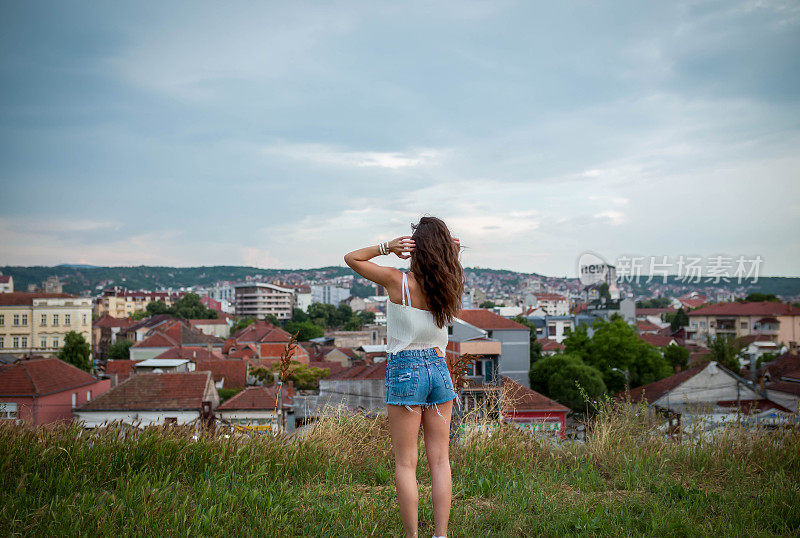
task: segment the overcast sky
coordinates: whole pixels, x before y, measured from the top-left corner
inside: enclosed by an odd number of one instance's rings
[[[800,270],[800,5],[797,1],[641,2],[375,2],[3,2],[0,43],[0,265],[83,263],[98,265],[250,265],[279,268],[341,265],[344,252],[410,232],[410,224],[426,213],[443,218],[466,247],[463,264],[573,277],[579,253],[593,250],[612,260],[620,255],[761,255],[761,274],[799,276]]]

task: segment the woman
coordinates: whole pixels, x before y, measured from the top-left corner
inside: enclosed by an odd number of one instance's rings
[[[426,452],[432,479],[432,491],[436,538],[445,537],[451,507],[452,483],[449,459],[449,436],[453,399],[457,398],[445,357],[445,351],[448,339],[447,325],[459,311],[463,289],[463,271],[458,258],[460,247],[458,239],[452,238],[444,222],[434,217],[422,217],[417,225],[412,225],[413,234],[351,252],[344,257],[346,263],[359,275],[383,286],[388,291],[387,312],[387,337],[386,404],[395,459],[395,478],[401,517],[407,537],[417,537],[418,515],[418,493],[416,477],[419,426],[422,422]],[[378,265],[368,260],[392,252],[402,259],[411,259],[409,272],[403,272],[395,268]]]

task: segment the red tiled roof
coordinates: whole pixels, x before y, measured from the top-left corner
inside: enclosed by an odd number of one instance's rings
[[[681,304],[688,309],[695,309],[701,306],[707,302],[706,299],[702,299],[696,298],[698,299],[679,299]]]
[[[165,351],[154,358],[161,359],[185,359],[194,362],[202,360],[224,359],[217,349],[210,352],[204,347],[174,347]]]
[[[199,325],[227,325],[226,320],[217,318],[218,319],[191,319],[187,320],[192,326]]]
[[[237,342],[241,343],[246,342],[261,343],[288,342],[292,336],[288,332],[265,321],[256,321],[237,332],[234,336]]]
[[[548,300],[567,301],[567,298],[563,296],[558,294],[544,293],[535,293],[534,296],[539,300]]]
[[[81,411],[128,410],[200,410],[207,390],[214,390],[210,372],[203,372],[144,374],[135,375],[80,408]]]
[[[779,381],[775,381],[766,386],[767,391],[773,390],[783,392],[800,396],[800,383],[795,382]]]
[[[536,341],[541,344],[543,351],[557,351],[565,349],[565,346],[559,343],[555,340],[547,338],[541,338]]]
[[[244,388],[247,383],[247,366],[245,361],[237,359],[212,359],[208,360],[197,360],[195,371],[207,371],[211,372],[215,383],[223,380],[223,388],[229,389],[231,388],[235,389]]]
[[[654,332],[658,331],[662,328],[650,322],[645,320],[646,321],[641,321],[637,322],[637,329],[641,332]]]
[[[691,312],[688,312],[688,316],[727,315],[732,316],[800,316],[800,308],[784,303],[778,302],[765,301],[761,302],[753,302],[743,303],[737,302],[712,304]]]
[[[222,403],[217,409],[222,411],[229,410],[274,410],[278,395],[278,384],[272,384],[267,386],[249,387]],[[286,409],[291,407],[291,399],[293,392],[290,384],[285,384],[281,392],[282,407]]]
[[[92,323],[93,327],[98,328],[106,328],[123,327],[127,327],[135,323],[132,319],[128,318],[116,318],[107,314],[105,314],[96,321]]]
[[[477,309],[462,309],[456,317],[472,325],[484,330],[529,330],[529,328],[519,323],[513,321],[488,310],[479,308]]]
[[[17,292],[13,292],[9,293],[4,293],[0,294],[0,306],[31,306],[34,299],[63,298],[75,298],[75,296],[63,293],[39,293]]]
[[[743,346],[748,346],[755,342],[772,342],[773,340],[770,336],[766,335],[758,334],[750,334],[736,338],[737,343]]]
[[[9,283],[11,278],[10,275],[0,275],[0,283]]]
[[[516,411],[536,411],[565,412],[569,411],[569,408],[533,390],[506,376],[501,376],[504,389],[504,396],[502,404],[502,414],[511,414]]]
[[[765,372],[770,374],[770,379],[776,381],[780,379],[785,375],[790,372],[800,369],[800,355],[794,355],[789,352],[786,352],[771,361],[766,365]]]
[[[309,367],[314,367],[324,369],[329,369],[329,376],[339,372],[345,368],[340,362],[334,361],[324,361],[309,361]]]
[[[105,370],[106,374],[116,374],[118,382],[123,381],[135,372],[135,365],[136,361],[132,360],[110,360],[106,362]]]
[[[652,383],[635,388],[630,390],[630,397],[632,402],[638,402],[644,400],[653,403],[668,392],[672,390],[682,383],[692,378],[704,369],[707,365],[702,365],[681,372]]]
[[[327,377],[328,380],[367,379],[371,380],[380,379],[385,379],[386,371],[386,362],[384,361],[379,363],[373,364],[357,365],[349,367]]]
[[[171,348],[177,346],[179,343],[160,331],[155,333],[146,338],[142,341],[135,344],[131,347],[138,348],[166,347]]]
[[[789,381],[798,382],[800,382],[800,369],[797,369],[799,370],[791,371],[782,375],[781,379]]]
[[[41,396],[64,391],[95,383],[99,381],[88,373],[74,366],[55,358],[37,358],[33,359],[21,360],[11,364],[0,366],[0,396]]]
[[[670,345],[670,343],[674,341],[674,338],[670,336],[666,336],[659,334],[644,333],[638,335],[640,339],[654,346],[659,347],[664,347]]]

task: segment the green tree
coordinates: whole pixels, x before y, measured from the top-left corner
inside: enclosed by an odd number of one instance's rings
[[[666,308],[670,306],[671,302],[670,298],[662,297],[661,297],[644,300],[636,301],[636,308]]]
[[[688,361],[690,354],[689,350],[681,346],[675,345],[668,345],[664,351],[664,358],[673,368],[680,367],[681,371],[685,369],[688,364]]]
[[[170,314],[170,307],[162,300],[157,301],[152,301],[147,304],[146,309],[147,317],[151,317],[157,315],[166,314]]]
[[[671,375],[672,371],[669,364],[655,347],[640,339],[635,329],[619,318],[608,321],[598,318],[593,322],[591,327],[593,334],[589,337],[587,327],[583,324],[564,338],[565,353],[579,357],[585,364],[595,367],[602,373],[604,382],[609,390],[615,393],[625,389],[624,376],[614,369],[630,371],[630,388],[650,383]]]
[[[130,349],[134,342],[126,339],[121,339],[109,346],[106,352],[106,360],[130,360]]]
[[[497,306],[493,301],[488,300],[479,304],[479,308],[487,309],[491,309]]]
[[[307,341],[313,338],[323,337],[325,331],[319,326],[309,320],[300,322],[288,321],[284,329],[293,334],[298,332],[297,341]]]
[[[744,301],[747,302],[761,302],[765,301],[774,302],[780,302],[780,299],[773,294],[767,294],[757,292],[748,294]]]
[[[375,313],[370,311],[363,310],[356,313],[356,315],[360,318],[362,325],[369,325],[375,323]]]
[[[340,303],[336,309],[336,312],[334,318],[334,327],[344,327],[348,322],[352,322],[352,319],[354,315],[352,308],[348,305],[344,303]],[[348,330],[358,330],[356,329],[345,329]]]
[[[330,304],[320,303],[312,303],[308,309],[308,315],[312,322],[320,327],[327,328],[336,326],[336,320],[337,308]]]
[[[532,389],[545,394],[549,393],[549,380],[555,373],[561,370],[570,364],[583,364],[580,358],[567,354],[559,353],[542,359],[536,362],[529,371],[530,384]]]
[[[587,397],[590,401],[600,398],[608,392],[601,373],[595,368],[579,362],[570,362],[553,374],[548,381],[548,393],[551,398],[575,410],[579,410],[585,407]],[[583,394],[580,389],[584,390]]]
[[[741,366],[738,357],[743,347],[734,337],[726,335],[717,335],[712,339],[710,335],[707,338],[707,344],[711,354],[711,360],[713,360],[737,374],[740,374]]]
[[[238,320],[231,328],[230,331],[230,335],[233,336],[238,332],[256,321],[255,318],[249,317]]]
[[[65,337],[64,344],[57,354],[57,358],[88,372],[92,370],[92,362],[90,357],[91,353],[91,347],[81,334],[74,331],[69,331]]]
[[[296,388],[300,390],[315,390],[319,388],[319,379],[326,377],[330,374],[329,368],[320,368],[307,366],[297,361],[291,361],[287,381],[292,380]],[[281,366],[278,361],[268,366],[260,366],[255,368],[251,368],[250,374],[256,377],[259,381],[271,383],[274,373],[279,372]]]
[[[130,316],[132,320],[137,321],[139,321],[147,317],[149,317],[148,311],[145,309],[141,309],[143,310],[138,310],[134,312]]]
[[[310,319],[307,313],[301,309],[297,308],[293,308],[292,313],[291,321],[298,322],[302,322],[307,321]]]
[[[598,289],[599,295],[602,298],[607,300],[608,302],[611,298],[609,288],[609,286],[607,282],[602,282]]]
[[[216,311],[208,308],[203,304],[199,295],[194,293],[188,293],[179,299],[163,313],[168,313],[178,318],[189,319],[216,319],[218,316]]]
[[[275,315],[271,314],[266,314],[265,318],[265,322],[266,321],[273,325],[277,327],[281,327],[282,326],[281,322]]]
[[[675,314],[670,323],[670,327],[673,331],[678,331],[681,327],[685,327],[689,325],[689,320],[688,316],[682,306]]]

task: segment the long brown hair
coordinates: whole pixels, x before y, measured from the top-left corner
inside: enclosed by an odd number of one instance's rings
[[[414,246],[411,256],[410,268],[428,299],[428,305],[436,323],[439,328],[452,321],[459,311],[464,287],[463,270],[458,257],[458,249],[444,221],[434,217],[422,217],[416,225],[412,225]]]

